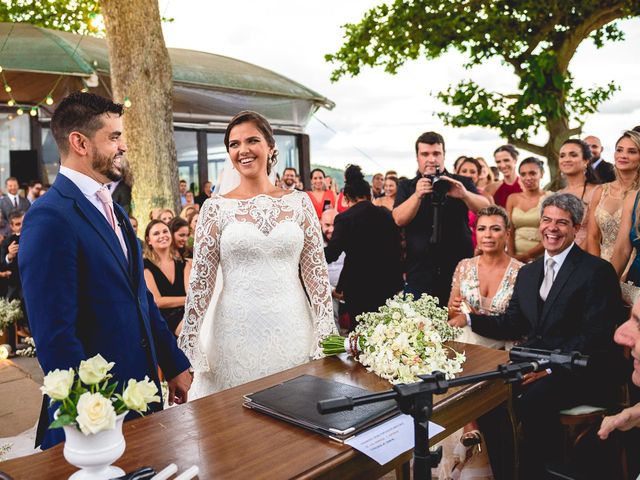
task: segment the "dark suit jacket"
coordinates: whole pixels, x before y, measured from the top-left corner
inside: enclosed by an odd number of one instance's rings
[[[128,262],[115,233],[103,215],[87,199],[72,181],[60,173],[51,189],[27,213],[22,231],[18,258],[26,307],[40,365],[45,373],[55,369],[77,368],[81,360],[100,354],[106,359],[115,363],[112,373],[120,392],[128,378],[140,380],[148,376],[159,385],[157,366],[161,367],[165,376],[170,379],[188,368],[189,362],[177,345],[175,337],[169,330],[145,284],[141,252],[125,212],[115,203],[114,208],[118,222],[122,225],[129,256]],[[42,448],[48,448],[65,439],[62,429],[46,430]],[[49,419],[41,417],[41,424],[51,420],[54,409],[49,408]],[[162,404],[153,404],[152,410],[159,410]]]
[[[2,243],[0,246],[0,271],[12,271],[11,276],[6,279],[7,289],[6,296],[9,300],[18,299],[22,299],[22,291],[18,265],[18,261],[17,257],[13,259],[13,261],[9,263],[6,262],[6,258],[9,246],[15,239],[14,235],[9,235]]]
[[[602,183],[606,183],[611,182],[615,180],[615,174],[614,165],[603,160],[599,164],[595,170],[598,176]]]
[[[2,228],[5,233],[7,232],[9,227],[8,220],[10,213],[16,209],[14,205],[11,201],[7,194],[0,199],[0,210],[2,217]],[[19,195],[18,196],[18,206],[17,210],[25,212],[30,208],[31,204],[27,199]]]
[[[371,202],[365,201],[354,205],[344,212],[336,216],[333,235],[324,251],[328,263],[336,260],[343,251],[345,252],[344,266],[340,278],[340,283],[343,288],[347,309],[354,319],[360,313],[377,310],[389,298],[402,289],[402,280],[400,264],[400,240],[399,231],[388,210],[382,207],[376,207]]]
[[[471,315],[472,330],[480,335],[500,339],[512,339],[527,338],[525,346],[549,350],[560,349],[567,352],[576,351],[592,356],[592,367],[608,367],[614,353],[613,335],[615,327],[625,319],[618,278],[611,263],[591,255],[574,245],[565,260],[544,303],[539,296],[539,290],[544,274],[543,257],[521,268],[515,283],[513,296],[504,314],[497,316]]]
[[[114,203],[118,203],[125,211],[129,215],[131,211],[132,193],[131,187],[124,182],[125,181],[120,181],[112,193],[112,199]]]

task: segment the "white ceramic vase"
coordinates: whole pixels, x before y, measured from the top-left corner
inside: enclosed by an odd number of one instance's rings
[[[123,420],[128,412],[124,412],[116,417],[116,424],[114,429],[102,431],[96,434],[85,435],[74,425],[63,426],[66,439],[63,452],[66,460],[71,464],[81,469],[70,476],[68,480],[108,480],[125,474],[124,470],[111,465],[125,452],[125,440],[122,431]]]

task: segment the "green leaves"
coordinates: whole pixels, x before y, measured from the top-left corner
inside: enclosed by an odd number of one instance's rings
[[[95,20],[100,13],[99,0],[76,0],[72,2],[64,0],[47,0],[43,1],[31,0],[2,0],[0,4],[0,22],[19,22],[30,23],[38,26],[87,35],[104,36],[103,25]]]
[[[75,420],[75,416],[73,416],[69,414],[62,414],[58,416],[58,418],[49,425],[49,429],[61,428],[61,427],[72,424]]]
[[[636,0],[580,0],[571,2],[528,0],[397,0],[368,10],[359,23],[345,25],[345,42],[339,51],[324,57],[336,66],[331,76],[333,82],[345,75],[358,75],[364,66],[380,66],[393,75],[407,61],[420,58],[435,59],[453,48],[468,56],[466,67],[471,68],[491,58],[498,58],[511,67],[520,80],[516,92],[490,92],[471,80],[461,82],[437,94],[437,98],[453,109],[437,114],[444,122],[454,127],[475,126],[493,128],[510,141],[525,143],[543,127],[550,132],[546,147],[552,173],[556,173],[557,159],[552,148],[559,138],[563,140],[570,134],[569,122],[584,123],[584,115],[596,112],[599,105],[613,95],[618,88],[611,82],[605,87],[575,88],[569,68],[570,61],[582,41],[590,37],[599,48],[607,41],[621,41],[625,37],[615,20],[640,15],[640,3]]]

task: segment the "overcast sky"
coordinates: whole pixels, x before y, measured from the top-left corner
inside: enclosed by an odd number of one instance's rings
[[[492,158],[492,151],[503,142],[495,130],[472,127],[457,129],[444,126],[435,114],[445,106],[430,96],[463,79],[471,78],[486,88],[508,93],[517,85],[517,79],[509,69],[494,60],[471,70],[463,70],[464,57],[454,51],[435,61],[418,60],[408,63],[395,75],[386,74],[380,69],[364,69],[358,77],[341,79],[336,84],[328,81],[333,67],[324,60],[324,55],[338,50],[343,42],[342,24],[357,22],[367,10],[380,2],[364,0],[308,2],[297,0],[260,1],[244,0],[225,2],[206,0],[160,0],[161,14],[176,20],[163,26],[167,46],[197,50],[229,56],[273,70],[318,92],[337,103],[332,111],[321,109],[315,116],[329,126],[331,131],[313,118],[306,127],[311,139],[312,163],[342,168],[349,163],[360,164],[367,173],[395,169],[401,174],[412,175],[415,170],[414,141],[422,131],[433,130],[443,133],[447,146],[447,165],[451,165],[456,157],[463,154]],[[588,40],[583,43],[572,61],[571,69],[579,86],[604,85],[613,80],[621,87],[612,100],[602,105],[600,112],[588,117],[584,132],[600,136],[605,147],[605,158],[611,159],[614,144],[621,131],[640,123],[640,69],[635,55],[640,44],[640,19],[621,23],[626,35],[626,42],[610,44],[599,50]],[[536,141],[543,144],[547,136],[542,134]]]

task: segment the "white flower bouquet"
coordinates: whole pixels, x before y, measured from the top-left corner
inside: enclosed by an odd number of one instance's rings
[[[0,298],[0,334],[2,334],[3,330],[8,326],[16,322],[21,320],[23,317],[20,300],[16,299],[10,301],[5,298]]]
[[[364,313],[356,318],[358,323],[354,331],[347,337],[332,335],[324,338],[321,342],[325,355],[332,355],[345,352],[350,354],[370,371],[394,383],[410,383],[418,381],[418,375],[441,371],[449,378],[462,371],[462,364],[466,359],[464,353],[457,352],[442,343],[456,338],[463,330],[448,325],[448,310],[438,305],[438,299],[424,294],[419,300],[413,300],[413,295],[396,295],[376,312]]]
[[[24,357],[32,357],[30,358],[36,357],[36,348],[35,343],[32,337],[25,337],[24,341],[25,347],[16,350],[16,355]]]
[[[116,417],[130,410],[141,413],[147,411],[149,403],[160,401],[157,386],[147,377],[140,382],[130,378],[122,394],[115,393],[117,382],[108,383],[112,376],[109,372],[114,366],[114,362],[108,362],[99,354],[89,359],[81,361],[77,371],[71,368],[64,370],[56,369],[45,376],[41,391],[51,398],[51,404],[59,403],[56,419],[48,428],[58,428],[69,425],[76,425],[83,434],[88,435],[115,428]]]

